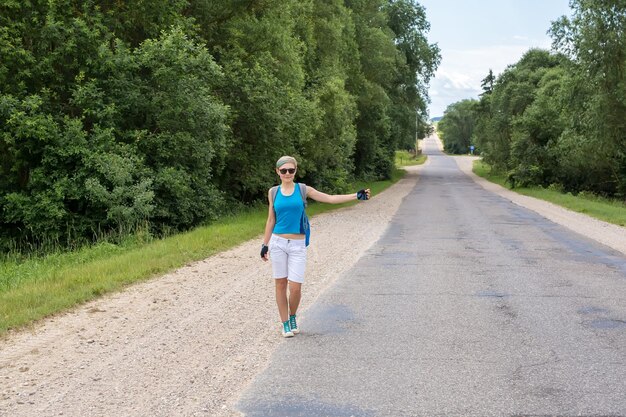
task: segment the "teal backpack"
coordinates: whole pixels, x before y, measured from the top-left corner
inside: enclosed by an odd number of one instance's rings
[[[305,245],[308,246],[310,239],[310,224],[306,212],[307,203],[306,198],[306,184],[301,183],[297,183],[300,194],[304,207],[304,209],[301,221],[300,230],[301,233],[305,234]],[[270,190],[272,201],[275,202],[276,197],[279,186],[273,186]]]

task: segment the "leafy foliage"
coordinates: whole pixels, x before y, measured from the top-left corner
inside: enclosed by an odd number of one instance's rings
[[[626,2],[622,0],[618,1],[591,1],[573,0],[570,4],[574,12],[571,19],[563,17],[553,24],[551,31],[554,41],[554,46],[560,49],[574,61],[571,68],[572,80],[572,106],[566,132],[562,139],[563,144],[576,142],[583,137],[582,144],[586,149],[593,147],[596,151],[591,170],[584,170],[593,176],[575,181],[568,172],[563,175],[568,187],[626,197]]]
[[[491,72],[483,81],[484,93],[476,107],[477,117],[475,135],[485,160],[497,171],[506,173],[512,186],[539,185],[574,192],[590,192],[623,198],[626,194],[626,57],[626,1],[613,2],[573,0],[570,4],[573,11],[572,18],[562,17],[552,24],[553,47],[562,53],[537,50],[530,50],[515,64],[508,67],[494,82]]]
[[[458,154],[464,154],[469,153],[476,121],[476,109],[477,104],[476,100],[464,100],[448,106],[443,117],[438,124],[438,128],[441,134],[444,145],[444,150],[449,153]]]
[[[280,155],[291,154],[300,159],[299,174],[302,180],[327,191],[341,191],[355,179],[390,178],[395,149],[412,145],[415,137],[425,134],[426,86],[440,60],[438,47],[428,44],[425,36],[429,28],[423,8],[413,0],[341,0],[189,1],[36,1],[0,3],[0,248],[33,248],[50,242],[64,246],[78,245],[112,233],[122,236],[140,228],[159,233],[189,228],[223,215],[236,206],[261,200],[276,179],[271,166]]]

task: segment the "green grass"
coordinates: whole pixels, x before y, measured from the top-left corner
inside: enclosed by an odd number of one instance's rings
[[[608,199],[596,196],[589,193],[579,193],[577,196],[570,193],[564,193],[558,190],[539,187],[519,187],[512,190],[518,193],[533,197],[553,203],[576,212],[582,213],[601,220],[620,226],[626,226],[626,204],[620,201]],[[498,184],[504,187],[509,188],[506,182],[506,176],[502,174],[492,174],[489,166],[480,160],[474,161],[473,171],[478,175],[490,181]]]
[[[473,172],[477,175],[502,186],[508,188],[506,182],[506,176],[503,174],[499,174],[493,173],[490,166],[479,159],[479,160],[474,161],[473,166]]]
[[[412,155],[412,154],[405,150],[399,150],[401,151],[396,151],[395,156],[395,165],[399,167],[405,166],[420,165],[424,163],[427,159],[426,155],[421,154],[416,157]]]
[[[71,252],[51,254],[46,256],[12,261],[8,260],[0,263],[0,335],[5,335],[8,330],[26,326],[40,319],[68,309],[107,293],[121,290],[127,285],[157,276],[189,263],[226,250],[262,234],[267,216],[267,206],[258,206],[240,214],[221,220],[208,226],[200,227],[188,232],[145,243],[130,239],[123,244],[102,243]],[[355,189],[370,187],[374,196],[400,179],[406,172],[396,169],[391,180],[368,184],[358,183],[354,184]],[[310,216],[358,203],[352,202],[339,205],[310,203],[307,212]]]

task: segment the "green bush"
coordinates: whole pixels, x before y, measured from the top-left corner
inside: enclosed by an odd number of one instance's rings
[[[300,159],[299,178],[328,192],[342,191],[353,180],[391,177],[394,151],[425,129],[426,87],[440,60],[438,48],[425,42],[428,26],[423,7],[409,0],[355,2],[300,0],[193,2],[181,1],[74,2],[65,0],[50,2],[10,2],[0,5],[0,251],[50,247],[73,247],[104,238],[121,240],[136,233],[166,234],[193,227],[264,199],[268,188],[277,181],[272,163],[286,153]]]

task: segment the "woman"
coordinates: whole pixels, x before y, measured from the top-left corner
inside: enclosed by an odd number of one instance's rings
[[[297,162],[295,158],[288,156],[283,156],[276,162],[276,173],[280,176],[281,183],[279,187],[274,187],[268,192],[269,208],[261,252],[261,259],[267,262],[271,253],[273,276],[275,282],[276,300],[282,325],[282,336],[291,337],[300,332],[295,318],[301,297],[301,287],[303,282],[306,262],[306,251],[305,230],[303,230],[303,220],[306,198],[311,198],[319,202],[337,204],[355,200],[368,200],[370,196],[370,189],[363,189],[356,193],[343,195],[329,195],[302,184],[298,185],[294,181],[297,170]]]

